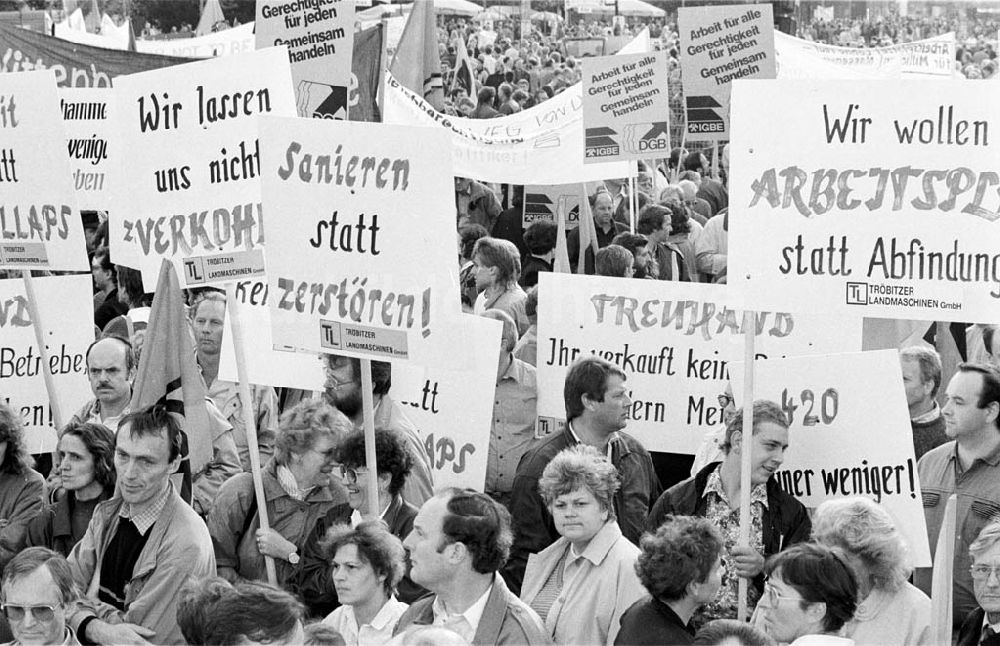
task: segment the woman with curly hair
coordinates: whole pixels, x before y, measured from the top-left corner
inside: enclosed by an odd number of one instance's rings
[[[8,405],[0,403],[0,571],[25,546],[27,525],[42,509],[44,501],[44,478],[33,469],[33,460],[27,450],[23,436],[24,423],[20,416]]]
[[[924,593],[908,582],[912,567],[907,546],[888,511],[869,499],[861,496],[826,501],[819,506],[813,520],[812,537],[817,542],[842,551],[855,572],[858,580],[858,606],[853,618],[844,628],[844,636],[853,639],[856,645],[919,645],[931,643],[930,625],[931,601]]]
[[[96,423],[72,422],[64,428],[58,447],[58,469],[61,485],[55,494],[55,501],[49,505],[29,523],[27,531],[27,546],[46,546],[66,557],[83,536],[97,504],[112,497],[115,489],[116,477],[114,462],[115,437],[107,427]]]
[[[720,557],[723,541],[716,527],[706,518],[668,515],[655,534],[645,534],[641,540],[641,553],[634,568],[650,596],[637,602],[624,613],[621,620],[621,629],[614,644],[634,646],[665,644],[693,644],[695,632],[689,621],[699,606],[714,599],[722,581],[722,566]]]
[[[331,528],[322,547],[331,565],[331,574],[341,605],[324,619],[324,623],[333,626],[346,641],[347,646],[378,646],[390,640],[398,620],[409,605],[395,599],[395,589],[405,570],[405,552],[401,540],[390,533],[381,520],[364,521],[355,527],[342,525]]]
[[[612,500],[620,485],[620,478],[614,466],[592,446],[578,445],[564,449],[546,466],[538,485],[540,494],[548,507],[561,538],[544,550],[529,557],[520,598],[537,612],[554,641],[559,645],[612,644],[619,631],[621,614],[646,594],[634,568],[640,550],[623,536],[617,524]]]

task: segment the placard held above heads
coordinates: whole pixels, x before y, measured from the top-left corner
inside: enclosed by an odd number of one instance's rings
[[[48,70],[0,75],[0,269],[26,269],[87,270],[88,266],[83,228],[71,179],[65,132],[61,126],[60,103],[57,93],[55,72]]]
[[[109,174],[112,162],[109,141],[116,124],[114,114],[115,104],[112,90],[108,88],[59,88],[61,114],[66,132],[73,184],[81,210],[110,210]]]
[[[264,117],[260,118],[263,197],[269,220],[279,224],[268,227],[268,285],[274,343],[319,352],[387,360],[446,361],[455,355],[456,342],[443,327],[460,312],[454,244],[442,244],[454,240],[454,187],[447,136],[440,130],[333,121]]]
[[[198,62],[117,78],[115,92],[120,126],[112,143],[120,152],[112,180],[113,210],[109,232],[111,249],[115,262],[142,270],[147,291],[154,291],[161,259],[173,261],[183,286],[190,287],[262,276],[264,233],[259,184],[260,164],[256,117],[261,114],[296,115],[295,103],[286,51],[282,46],[256,52]]]

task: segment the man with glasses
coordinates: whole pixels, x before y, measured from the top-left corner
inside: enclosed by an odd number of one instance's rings
[[[33,547],[22,551],[9,562],[0,581],[0,596],[3,612],[15,639],[11,644],[22,645],[80,645],[74,633],[67,624],[67,615],[71,605],[76,599],[72,573],[66,559],[56,552],[44,547]]]
[[[936,544],[945,513],[946,502],[952,493],[957,494],[957,519],[954,548],[953,591],[953,621],[956,628],[960,626],[968,614],[977,608],[970,565],[969,547],[985,526],[1000,516],[1000,372],[986,364],[961,363],[947,386],[947,400],[942,409],[946,435],[953,440],[928,451],[917,464],[931,554],[935,554]],[[914,577],[914,584],[930,596],[932,568],[917,568]]]
[[[971,563],[970,569],[974,591],[978,607],[966,617],[960,629],[956,646],[1000,646],[1000,521],[995,521],[983,529],[969,548]]]

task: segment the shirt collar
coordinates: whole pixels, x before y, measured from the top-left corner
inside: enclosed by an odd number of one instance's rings
[[[350,519],[352,527],[357,527],[360,523],[364,521],[364,516],[356,509],[352,511]],[[392,505],[395,499],[393,498],[383,509],[379,517],[380,519],[384,519],[387,512]]]
[[[471,626],[473,634],[477,630],[491,593],[495,584],[491,582],[491,584],[479,599],[468,608],[465,612],[455,615],[448,612],[440,596],[435,596],[432,606],[433,612],[435,619],[442,617],[462,617]]]
[[[374,629],[380,631],[386,628],[386,626],[396,618],[398,613],[394,612],[395,608],[401,603],[396,599],[395,595],[392,595],[368,624]],[[354,612],[354,606],[348,606],[350,612],[353,620],[359,631],[361,627]]]
[[[622,535],[620,528],[615,520],[609,520],[594,536],[582,553],[576,553],[574,547],[570,543],[569,550],[569,561],[580,559],[586,559],[596,566],[601,564],[614,545]]]
[[[125,503],[121,506],[119,513],[120,517],[128,519],[133,523],[142,535],[145,535],[150,528],[158,519],[166,504],[172,489],[172,484],[169,484],[162,493],[150,503],[142,506]]]
[[[729,504],[721,478],[722,462],[709,474],[703,494],[703,497],[707,497],[710,493],[714,493],[724,503]],[[754,485],[751,491],[751,505],[755,503],[760,503],[764,508],[768,507],[766,483]]]
[[[922,424],[929,423],[935,421],[941,414],[940,408],[937,402],[934,400],[932,409],[929,411],[916,417],[911,418],[911,423]]]
[[[612,461],[612,443],[618,436],[617,430],[609,436],[607,444],[606,456],[609,462]],[[583,444],[583,442],[575,432],[573,429],[572,422],[567,422],[567,428],[573,439],[576,444]]]
[[[993,624],[989,623],[988,617],[988,613],[984,612],[984,615],[982,625],[982,630],[988,627],[992,627],[993,630],[1000,634],[1000,622]]]
[[[983,462],[993,467],[1000,465],[1000,444],[999,442],[995,448],[988,454],[986,456],[978,457],[973,461],[973,465],[977,462]],[[954,443],[954,449],[951,454],[951,459],[953,459],[956,465],[959,465],[959,469],[961,469],[961,462],[958,455],[958,444],[956,440]]]
[[[300,501],[304,500],[312,488],[300,489],[294,475],[286,465],[278,465],[276,471],[276,476],[280,485],[291,498]]]

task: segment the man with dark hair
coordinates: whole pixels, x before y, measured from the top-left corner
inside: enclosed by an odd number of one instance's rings
[[[424,441],[418,429],[406,415],[401,406],[388,395],[391,385],[391,366],[388,362],[371,361],[372,374],[374,425],[376,430],[394,431],[404,439],[413,459],[413,467],[402,492],[404,500],[417,507],[432,495],[434,487],[430,460],[424,446]],[[323,358],[326,374],[324,396],[327,401],[350,419],[356,430],[363,429],[363,420],[360,359],[337,355],[328,355]]]
[[[955,627],[959,627],[966,616],[977,607],[970,568],[969,547],[986,525],[1000,515],[1000,371],[984,364],[961,363],[947,387],[945,404],[942,410],[947,436],[953,440],[928,451],[917,463],[931,554],[935,553],[938,536],[945,514],[945,507],[950,494],[957,494],[957,518],[954,551],[953,590],[953,619]],[[913,582],[929,596],[931,591],[931,568],[917,568]]]
[[[127,312],[127,306],[119,301],[117,281],[115,266],[111,263],[109,249],[105,247],[99,247],[94,253],[91,263],[93,280],[97,291],[95,295],[95,312],[94,316],[95,324],[101,330],[115,317]],[[97,298],[103,295],[98,304]]]
[[[904,388],[911,421],[915,457],[918,461],[926,452],[948,441],[948,437],[945,431],[945,422],[936,398],[942,379],[942,368],[940,356],[933,348],[922,346],[911,346],[900,351],[900,361]]]
[[[774,402],[759,400],[753,403],[752,438],[745,438],[742,412],[737,412],[727,426],[725,439],[721,446],[725,456],[722,462],[713,462],[696,474],[672,487],[657,500],[646,520],[646,531],[655,532],[668,515],[700,516],[709,519],[722,534],[725,545],[721,559],[726,574],[715,598],[696,613],[694,623],[699,626],[709,620],[736,617],[738,604],[738,577],[749,579],[748,608],[752,611],[763,590],[763,571],[766,558],[795,543],[809,540],[811,527],[808,514],[802,503],[783,491],[773,475],[782,464],[788,444],[788,422],[784,411]],[[742,496],[749,496],[752,520],[749,546],[739,546],[739,511]],[[751,450],[751,490],[747,492],[741,490],[741,455],[743,450]]]
[[[187,644],[194,646],[224,646],[250,643],[269,644],[304,644],[303,624],[305,612],[302,603],[288,592],[262,582],[245,581],[232,585],[221,578],[214,577],[200,581],[193,581],[184,589],[177,607],[177,620]]]
[[[537,284],[539,272],[552,272],[559,225],[547,220],[539,220],[529,225],[524,234],[524,242],[529,252],[522,266],[519,282],[522,288],[526,290]]]
[[[457,633],[473,646],[552,644],[539,616],[512,593],[497,572],[507,559],[511,544],[510,516],[506,509],[487,495],[470,490],[448,488],[425,502],[414,521],[414,528],[404,542],[409,554],[411,578],[434,594],[413,603],[400,619],[395,630],[396,635],[412,625],[440,625]]]
[[[216,566],[211,539],[205,524],[192,508],[180,498],[169,477],[180,467],[183,436],[178,423],[162,404],[126,415],[119,424],[115,454],[118,490],[115,497],[98,505],[83,539],[74,548],[68,559],[78,588],[89,592],[70,621],[82,642],[106,644],[131,643],[184,644],[175,614],[180,590],[189,577],[203,578],[215,575]]]
[[[496,96],[496,92],[495,88],[485,84],[479,91],[477,97],[477,106],[470,116],[470,118],[477,119],[489,119],[501,116],[499,112],[493,108]]]
[[[651,258],[648,249],[649,241],[644,235],[625,232],[620,234],[614,238],[611,245],[616,245],[626,248],[632,255],[634,260],[633,267],[633,278],[656,278],[655,273],[651,276],[650,267],[650,262]]]
[[[0,597],[5,615],[15,638],[14,645],[51,645],[78,646],[79,642],[67,623],[67,616],[77,595],[69,565],[63,556],[45,547],[32,547],[22,551],[5,566],[0,584]]]
[[[595,275],[609,277],[632,278],[635,272],[633,255],[628,249],[616,244],[611,244],[597,251],[595,258]]]
[[[504,311],[514,319],[520,336],[530,326],[524,311],[525,292],[517,283],[521,269],[520,257],[514,244],[506,240],[487,237],[478,240],[475,245],[473,255],[477,288],[480,292],[474,304],[474,313],[480,314],[489,309],[498,309]]]
[[[578,444],[588,444],[606,455],[619,472],[622,483],[613,500],[615,515],[622,532],[627,539],[638,545],[649,506],[660,494],[660,483],[655,473],[650,455],[640,442],[623,431],[627,423],[631,403],[625,383],[626,375],[622,370],[600,357],[589,355],[580,358],[571,365],[566,376],[564,389],[567,423],[564,429],[552,433],[533,444],[521,459],[516,471],[512,490],[510,507],[514,522],[515,537],[510,560],[502,573],[512,589],[520,590],[528,556],[549,546],[559,538],[551,516],[538,491],[538,481],[549,462],[564,448]]]
[[[656,263],[658,271],[657,277],[661,280],[690,281],[691,277],[688,264],[681,250],[674,241],[675,237],[686,237],[690,230],[686,215],[681,204],[673,200],[660,204],[649,204],[639,212],[636,231],[648,237],[652,260]],[[675,219],[680,223],[676,231],[673,223]]]

